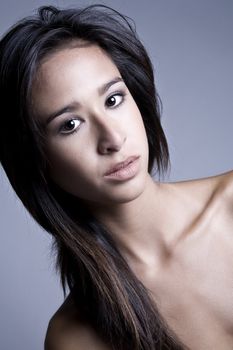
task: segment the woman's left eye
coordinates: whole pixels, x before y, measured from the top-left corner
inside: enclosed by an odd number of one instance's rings
[[[68,120],[61,126],[60,131],[61,134],[71,134],[76,131],[77,131],[80,126],[81,122],[79,119],[71,119],[69,120]]]
[[[110,108],[112,107],[116,107],[122,103],[124,99],[124,95],[121,93],[116,93],[118,94],[111,95],[111,96],[107,98],[106,102],[106,106]]]

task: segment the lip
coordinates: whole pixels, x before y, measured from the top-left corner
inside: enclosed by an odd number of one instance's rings
[[[138,166],[139,164],[138,159],[141,157],[137,156],[130,156],[124,161],[116,164],[110,167],[108,171],[104,174],[104,177],[117,180],[126,180],[135,176],[138,170]]]

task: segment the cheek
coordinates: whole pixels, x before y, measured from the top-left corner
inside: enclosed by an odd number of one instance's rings
[[[148,147],[148,141],[146,132],[143,120],[141,115],[138,109],[136,107],[135,109],[134,120],[132,124],[133,125],[132,132],[132,133],[136,140],[137,137],[137,140],[140,144],[146,148]]]
[[[140,112],[137,106],[137,105],[133,99],[132,97],[131,99],[128,107],[127,114],[130,119],[129,122],[131,124],[133,132],[136,134],[139,134],[144,137],[146,134],[143,120]]]
[[[77,181],[81,178],[83,174],[87,173],[89,164],[83,152],[77,151],[77,148],[73,142],[73,147],[69,147],[69,145],[61,145],[55,144],[47,146],[47,151],[49,167],[50,176],[56,181],[60,183],[62,182],[66,183],[75,179]]]
[[[93,177],[89,174],[93,174],[93,170],[89,169],[89,165],[86,161],[78,160],[77,161],[77,157],[65,157],[60,156],[53,159],[51,163],[50,170],[50,175],[54,182],[60,187],[67,192],[72,194],[78,197],[85,198],[87,192],[92,192],[93,182]]]

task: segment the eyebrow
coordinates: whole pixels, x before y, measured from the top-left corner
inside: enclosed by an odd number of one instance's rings
[[[59,116],[65,113],[69,112],[73,112],[76,108],[80,106],[81,105],[77,102],[73,102],[68,105],[49,115],[47,119],[46,120],[46,126],[53,120]],[[121,82],[124,80],[120,77],[117,77],[99,87],[98,89],[98,92],[100,96],[107,92],[108,89],[113,85],[119,82]]]
[[[98,89],[99,94],[102,95],[113,85],[119,82],[121,82],[124,80],[120,77],[117,77],[115,78],[110,81],[106,83]]]

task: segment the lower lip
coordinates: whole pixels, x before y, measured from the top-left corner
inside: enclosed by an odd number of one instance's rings
[[[105,178],[119,181],[123,181],[128,180],[136,176],[138,172],[139,168],[139,158],[137,158],[132,162],[128,164],[128,165],[123,168],[122,168],[115,172],[105,176]]]

